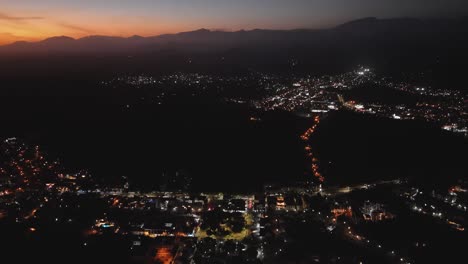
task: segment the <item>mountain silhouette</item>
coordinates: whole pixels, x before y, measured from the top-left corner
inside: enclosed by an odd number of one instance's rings
[[[370,17],[348,22],[328,29],[315,29],[275,30],[264,29],[242,30],[231,32],[226,31],[202,29],[174,34],[144,37],[140,36],[123,37],[107,36],[91,36],[75,39],[64,36],[50,38],[39,42],[18,42],[0,47],[0,57],[4,62],[0,69],[6,75],[20,74],[22,72],[33,72],[37,74],[67,71],[74,72],[81,71],[90,74],[104,71],[108,72],[177,71],[183,70],[200,71],[207,70],[243,71],[250,69],[284,72],[313,72],[317,74],[349,70],[359,64],[372,66],[382,71],[393,72],[397,74],[407,71],[433,70],[439,72],[433,75],[439,87],[464,86],[464,66],[468,58],[468,18],[448,19],[426,19],[404,18],[382,19]]]
[[[54,37],[37,42],[18,42],[0,47],[0,53],[67,52],[101,52],[105,53],[138,50],[142,53],[146,49],[152,50],[170,45],[175,45],[183,49],[189,49],[198,48],[203,50],[207,48],[224,49],[230,49],[234,47],[262,46],[269,47],[281,45],[310,45],[315,48],[330,45],[335,46],[337,41],[342,42],[343,47],[347,44],[356,44],[356,37],[374,38],[376,42],[389,41],[389,43],[397,43],[426,40],[434,37],[434,41],[448,37],[460,38],[462,34],[467,34],[466,18],[454,20],[423,20],[411,18],[381,19],[370,17],[349,22],[330,29],[314,30],[303,29],[293,30],[265,30],[259,29],[230,32],[204,29],[180,33],[146,37],[134,36],[128,38],[108,36],[91,36],[75,39],[66,36]]]

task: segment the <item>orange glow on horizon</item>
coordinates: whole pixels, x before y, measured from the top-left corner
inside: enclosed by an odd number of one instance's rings
[[[176,22],[165,20],[160,20],[156,18],[141,17],[111,16],[100,16],[92,14],[83,14],[79,12],[71,12],[54,10],[49,13],[44,13],[44,16],[35,16],[35,13],[20,12],[21,16],[13,15],[16,12],[6,12],[0,11],[0,45],[4,45],[19,41],[25,41],[34,42],[57,36],[68,36],[76,39],[88,36],[99,35],[125,37],[129,37],[135,35],[139,35],[144,37],[186,31],[195,30],[204,26],[197,27],[198,24],[204,25],[201,23],[189,23],[192,21]]]
[[[59,36],[66,36],[71,37],[77,39],[89,36],[102,35],[108,36],[125,37],[130,37],[136,35],[144,37],[155,36],[165,34],[169,34],[192,30],[196,30],[197,28],[192,29],[172,28],[162,29],[156,30],[130,31],[123,31],[119,32],[115,30],[103,30],[97,31],[93,33],[82,33],[71,31],[63,30],[65,31],[55,30],[52,28],[48,30],[36,30],[38,31],[26,30],[16,31],[10,30],[7,32],[0,24],[0,45],[6,45],[14,43],[19,41],[36,42],[41,41],[48,38]]]

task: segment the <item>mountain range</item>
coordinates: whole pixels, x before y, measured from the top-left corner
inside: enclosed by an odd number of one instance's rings
[[[19,76],[36,76],[47,79],[85,76],[100,79],[118,74],[161,74],[181,71],[215,73],[242,73],[254,71],[275,72],[283,74],[293,74],[300,73],[321,75],[349,71],[359,65],[366,65],[385,73],[398,75],[410,73],[415,74],[426,83],[443,88],[466,89],[465,71],[468,58],[468,18],[450,19],[421,19],[409,18],[379,19],[370,17],[349,22],[332,28],[325,29],[267,30],[263,29],[243,30],[231,32],[201,29],[194,31],[146,37],[138,36],[126,37],[92,36],[76,39],[65,36],[52,37],[38,42],[18,42],[0,47],[0,78],[14,79]]]
[[[379,19],[370,17],[349,22],[330,29],[312,30],[307,29],[285,30],[269,30],[257,29],[248,31],[244,30],[231,32],[202,29],[194,31],[146,37],[136,36],[128,37],[96,36],[90,36],[77,39],[65,36],[52,37],[38,42],[18,42],[0,47],[0,54],[49,53],[91,53],[152,52],[163,49],[174,48],[185,50],[208,51],[258,47],[270,48],[287,47],[333,48],[351,46],[362,46],[372,48],[376,45],[380,46],[395,45],[432,45],[436,42],[444,42],[455,39],[466,41],[468,30],[468,19],[464,18],[458,19],[450,19],[426,20],[409,18],[387,19]]]

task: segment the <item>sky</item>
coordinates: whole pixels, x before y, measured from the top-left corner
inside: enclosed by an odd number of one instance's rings
[[[0,44],[5,44],[20,40],[35,41],[49,37],[66,35],[76,38],[92,35],[130,36],[135,35],[148,36],[194,30],[201,28],[224,30],[233,30],[261,28],[268,29],[325,28],[352,20],[371,16],[381,18],[410,17],[449,17],[464,16],[468,14],[468,0],[462,0],[0,0]]]

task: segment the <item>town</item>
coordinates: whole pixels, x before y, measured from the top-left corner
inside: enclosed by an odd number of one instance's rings
[[[109,87],[115,90],[124,91],[128,89],[142,92],[140,97],[122,104],[122,108],[131,111],[131,107],[140,104],[152,104],[161,105],[182,96],[201,98],[220,96],[221,100],[242,104],[248,104],[263,111],[282,110],[309,117],[345,108],[353,112],[401,120],[418,120],[436,125],[444,130],[467,136],[468,132],[466,105],[466,94],[458,90],[444,90],[432,88],[428,86],[423,87],[408,81],[402,81],[375,73],[373,69],[360,66],[356,70],[338,75],[312,76],[287,76],[252,72],[244,76],[224,76],[181,73],[158,77],[142,76],[132,76],[120,77],[107,81],[102,82],[103,87]],[[363,98],[361,89],[366,93],[382,95],[367,98]]]
[[[87,171],[69,172],[58,161],[50,160],[39,146],[31,146],[17,138],[9,138],[2,141],[0,148],[2,153],[0,196],[0,222],[25,230],[28,237],[44,235],[41,229],[50,230],[51,226],[59,226],[65,230],[79,230],[80,252],[97,252],[104,242],[120,249],[120,254],[134,261],[150,261],[156,263],[210,263],[217,259],[221,263],[274,263],[297,258],[332,263],[367,262],[396,263],[411,263],[427,255],[427,251],[438,242],[439,236],[414,237],[396,230],[409,228],[416,232],[424,232],[425,228],[433,228],[449,237],[456,237],[465,234],[468,182],[461,182],[445,192],[417,188],[403,179],[367,183],[351,186],[327,186],[325,178],[314,164],[315,177],[306,182],[298,182],[285,185],[265,185],[263,191],[249,194],[208,193],[194,193],[189,191],[190,179],[176,175],[169,176],[164,190],[145,192],[132,188],[126,178],[122,178],[121,184],[110,186],[97,182]],[[312,245],[308,250],[299,254],[305,239]],[[307,141],[313,127],[301,138]],[[309,157],[314,155],[310,152],[305,152]],[[419,220],[426,224],[418,226]]]

